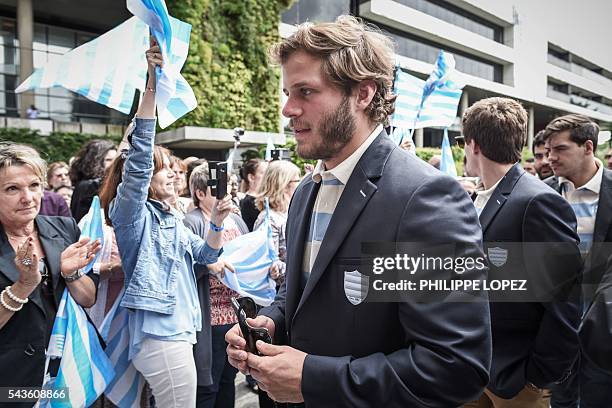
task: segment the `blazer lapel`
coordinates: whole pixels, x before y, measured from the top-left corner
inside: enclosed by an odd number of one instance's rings
[[[16,255],[14,250],[10,244],[3,230],[0,229],[0,273],[4,274],[12,283],[16,282],[19,278],[20,274],[16,267],[14,259]],[[38,290],[34,290],[29,298],[32,302],[40,308],[44,314],[44,308]]]
[[[482,229],[484,234],[492,221],[498,212],[503,206],[511,193],[515,185],[525,172],[517,163],[512,167],[502,179],[485,206],[479,217]]]
[[[303,269],[303,261],[304,249],[313,208],[320,185],[314,182],[310,176],[302,187],[297,190],[293,197],[289,212],[287,230],[290,231],[291,239],[287,240],[288,263],[287,268],[288,271],[299,271],[287,277],[286,286],[287,284],[286,309],[285,313],[288,324],[296,311],[298,302],[301,296],[301,285]],[[289,324],[285,327],[289,328]]]
[[[45,253],[45,255],[53,283],[55,303],[59,306],[59,300],[61,299],[63,290],[65,286],[60,278],[60,257],[64,247],[64,239],[58,234],[57,230],[50,228],[44,220],[37,218],[37,226],[39,233],[39,239]]]
[[[604,169],[600,191],[600,195],[593,238],[593,242],[605,242],[606,234],[610,229],[612,224],[612,171]]]
[[[386,161],[391,153],[396,147],[389,139],[384,129],[367,149],[355,167],[347,183],[331,218],[319,251],[297,309],[296,314],[312,292],[314,288],[361,213],[377,189],[376,185],[369,179],[381,177]]]

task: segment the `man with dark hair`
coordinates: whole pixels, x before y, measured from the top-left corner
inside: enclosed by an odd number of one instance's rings
[[[535,163],[535,159],[533,158],[528,158],[524,160],[523,167],[525,171],[535,176],[537,176],[537,174],[534,163]]]
[[[612,170],[612,148],[608,150],[605,155],[604,158],[606,162],[607,168],[610,170]]]
[[[479,101],[465,111],[463,118],[463,133],[465,140],[466,167],[469,173],[479,176],[484,185],[484,191],[478,191],[474,204],[479,214],[485,243],[494,242],[487,250],[490,260],[490,274],[504,278],[515,278],[527,275],[527,286],[533,282],[528,278],[546,278],[554,281],[561,268],[569,272],[570,283],[574,289],[579,275],[581,260],[577,245],[576,220],[570,205],[537,178],[528,176],[519,164],[527,130],[527,113],[518,102],[505,98],[490,98]],[[518,408],[547,407],[550,396],[548,389],[552,383],[561,381],[567,377],[578,353],[577,332],[580,317],[578,302],[557,302],[544,300],[537,302],[492,302],[490,306],[493,343],[493,354],[490,383],[480,399],[467,405],[471,407],[514,407]],[[543,250],[536,243],[563,243],[564,256],[560,257],[558,252]],[[503,262],[492,261],[505,253],[507,257]],[[548,288],[535,288],[544,291]]]
[[[545,181],[560,193],[571,205],[577,218],[581,249],[585,262],[582,281],[584,305],[589,305],[604,273],[607,259],[612,250],[611,246],[612,240],[612,174],[595,155],[598,140],[599,126],[585,115],[571,114],[557,118],[547,125],[544,136],[547,155],[555,176]],[[553,407],[564,407],[577,406],[579,400],[580,407],[608,407],[612,398],[612,375],[601,370],[585,358],[580,359],[579,374],[561,386],[555,388],[553,392]]]
[[[257,341],[259,356],[246,351],[246,343],[237,325],[226,334],[230,362],[244,372],[249,372],[275,401],[302,403],[309,407],[457,407],[479,395],[487,382],[491,346],[488,303],[483,301],[467,302],[466,293],[453,293],[459,302],[366,302],[362,289],[368,286],[366,272],[361,265],[362,243],[370,241],[386,242],[471,243],[468,249],[458,249],[456,256],[481,257],[481,234],[472,202],[457,182],[392,143],[383,127],[394,107],[392,88],[394,57],[390,39],[353,17],[342,16],[334,23],[304,24],[274,49],[274,55],[281,64],[284,90],[287,98],[283,111],[295,133],[298,153],[303,158],[320,160],[312,174],[304,178],[295,192],[289,210],[286,231],[287,248],[286,279],[272,305],[263,309],[250,325],[267,328],[273,336],[275,346]],[[485,270],[469,270],[474,279],[485,279]]]
[[[544,130],[540,130],[536,135],[533,142],[532,149],[533,154],[535,159],[534,164],[535,169],[540,179],[543,180],[553,176],[553,172],[551,168],[546,155],[545,144],[543,137],[544,133]]]

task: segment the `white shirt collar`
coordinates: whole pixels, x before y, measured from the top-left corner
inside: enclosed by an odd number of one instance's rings
[[[331,170],[326,170],[324,165],[321,160],[318,161],[312,174],[312,178],[314,182],[319,183],[324,178],[331,178],[328,176],[332,176],[341,182],[346,185],[356,165],[367,149],[381,132],[383,128],[382,124],[379,124],[363,143],[347,158]]]
[[[563,184],[566,191],[583,190],[589,190],[599,195],[603,176],[603,163],[599,159],[595,158],[595,162],[598,167],[597,171],[591,179],[585,184],[579,188],[575,188],[574,184],[568,179],[564,177],[558,177],[559,184]]]

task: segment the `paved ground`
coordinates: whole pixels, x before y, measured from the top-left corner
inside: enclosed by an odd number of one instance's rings
[[[250,390],[247,386],[244,374],[238,373],[235,381],[236,387],[236,399],[235,408],[258,408],[259,406],[257,395]]]

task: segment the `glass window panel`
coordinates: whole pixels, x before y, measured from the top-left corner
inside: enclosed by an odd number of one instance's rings
[[[35,103],[34,101],[35,106],[39,111],[39,116],[42,117],[47,117],[49,114],[49,103],[48,96],[46,95],[41,94],[37,93],[34,98],[35,98]]]
[[[72,111],[72,107],[73,103],[72,99],[67,98],[63,98],[49,97],[49,109],[52,115],[59,114],[70,114]]]
[[[17,74],[17,63],[16,59],[17,49],[11,46],[0,45],[0,72],[14,75]]]
[[[49,94],[51,97],[55,97],[72,98],[72,93],[66,89],[65,88],[57,87],[52,87],[54,88],[49,88]]]
[[[64,113],[50,112],[48,117],[52,120],[60,122],[68,122],[72,121],[72,115],[68,113]]]
[[[77,32],[76,35],[76,45],[77,47],[92,40],[97,37],[97,35],[79,32]]]
[[[33,50],[46,51],[48,50],[47,41],[47,37],[46,26],[39,24],[35,24],[34,27]]]
[[[480,18],[466,11],[460,10],[454,7],[448,6],[441,2],[422,0],[395,0],[396,2],[415,9],[431,16],[447,22],[495,41],[501,42],[501,35],[497,32],[502,30],[502,27],[494,25],[493,23],[486,23]]]
[[[0,43],[2,44],[16,46],[16,28],[15,21],[10,19],[4,18],[0,18]]]
[[[36,68],[40,68],[46,64],[48,60],[48,53],[44,51],[35,51],[37,50],[33,51],[33,66],[36,70]]]
[[[329,22],[334,21],[340,15],[350,13],[350,0],[335,1],[323,0],[302,0],[294,3],[290,9],[282,13],[281,19],[283,23],[292,24],[297,24],[308,21],[315,22]]]
[[[49,52],[62,55],[75,47],[75,32],[71,30],[50,26],[48,28],[48,36]]]

